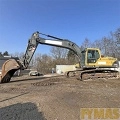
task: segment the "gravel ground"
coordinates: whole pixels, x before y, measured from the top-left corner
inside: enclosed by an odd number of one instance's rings
[[[4,84],[0,84],[0,120],[80,120],[80,109],[83,108],[120,108],[120,79],[104,79],[81,81],[77,80],[73,78],[66,78],[63,76],[49,75],[45,75],[47,76],[31,77],[27,76],[17,77],[12,78],[11,82],[9,83]]]

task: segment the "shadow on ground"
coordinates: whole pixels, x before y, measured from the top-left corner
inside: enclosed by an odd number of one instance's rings
[[[33,103],[30,102],[26,103],[20,104],[22,103],[20,103],[12,105],[6,107],[0,108],[0,120],[48,120],[44,117],[43,113],[38,111],[37,106]]]

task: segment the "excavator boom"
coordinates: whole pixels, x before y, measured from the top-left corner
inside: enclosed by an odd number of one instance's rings
[[[35,52],[38,45],[38,44],[42,44],[46,45],[55,46],[63,48],[66,48],[72,50],[77,56],[79,60],[80,63],[81,55],[81,51],[79,47],[80,46],[78,46],[74,43],[68,40],[59,38],[49,35],[43,34],[38,32],[34,32],[31,38],[32,39],[29,39],[27,48],[24,56],[22,62],[23,60],[23,67],[26,68],[27,68],[31,60],[33,55],[34,55],[34,51]],[[46,39],[39,36],[39,34],[46,36],[50,38],[53,38],[51,39]]]

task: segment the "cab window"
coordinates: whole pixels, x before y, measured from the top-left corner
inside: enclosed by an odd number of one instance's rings
[[[87,62],[90,63],[95,63],[97,60],[97,58],[98,60],[100,56],[98,50],[88,50],[87,57]]]

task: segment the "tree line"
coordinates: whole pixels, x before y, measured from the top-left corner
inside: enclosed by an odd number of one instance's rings
[[[74,64],[78,62],[76,55],[70,50],[64,48],[56,47],[51,47],[50,51],[50,55],[46,54],[44,54],[36,53],[33,57],[31,61],[30,66],[32,66],[39,71],[45,74],[46,73],[50,73],[52,69],[56,67],[56,65],[65,65]],[[119,28],[114,32],[110,32],[110,34],[107,38],[107,36],[105,36],[100,39],[93,41],[89,40],[87,37],[80,46],[81,51],[85,48],[99,48],[101,51],[102,55],[111,57],[115,57],[119,59],[117,60],[120,60],[120,28]],[[0,51],[0,56],[7,55],[11,55],[17,57],[22,58],[24,54],[22,51],[22,53],[18,53],[10,54],[6,51],[2,54]]]
[[[6,56],[10,56],[9,55],[8,51],[4,51],[6,52],[1,53],[3,52],[0,52],[0,57]]]
[[[92,42],[88,39],[86,38],[83,43],[81,47],[84,48],[90,47],[99,48],[104,56],[109,56],[118,58],[120,61],[120,28],[119,28],[114,32],[110,32],[110,33],[109,37],[104,36],[104,37],[98,40],[96,40]]]

